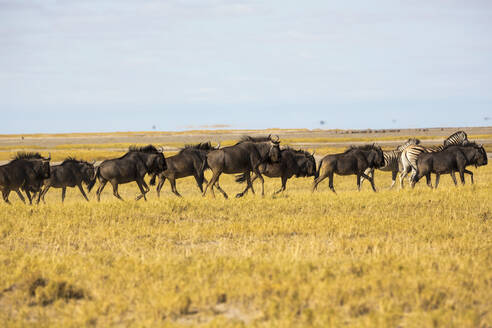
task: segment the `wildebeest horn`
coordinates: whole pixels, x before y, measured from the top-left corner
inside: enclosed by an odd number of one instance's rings
[[[51,153],[49,153],[49,155],[47,159],[45,160],[50,161],[51,159]]]
[[[94,160],[89,163],[92,165],[94,165],[96,162],[96,160]]]
[[[280,139],[278,135],[275,135],[275,139],[272,139],[272,141],[277,142],[279,142]]]
[[[219,142],[215,148],[216,149],[220,149],[221,143]]]
[[[162,146],[160,147],[159,147],[158,151],[162,153],[164,149]]]
[[[312,154],[313,157],[315,155],[315,151],[313,151]]]

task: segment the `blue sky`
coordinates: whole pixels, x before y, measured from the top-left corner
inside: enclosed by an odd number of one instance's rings
[[[492,114],[492,1],[417,0],[411,1],[236,1],[232,0],[108,1],[0,0],[0,110],[3,122],[0,133],[119,131],[151,130],[154,125],[160,130],[179,130],[217,124],[229,125],[233,128],[387,128],[490,125]]]

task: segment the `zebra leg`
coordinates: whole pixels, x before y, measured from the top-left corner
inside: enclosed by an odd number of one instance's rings
[[[367,175],[370,176],[373,176],[374,172],[374,169],[368,168],[363,172]],[[366,179],[363,177],[361,177],[360,182],[361,187],[363,183],[363,181]],[[372,172],[372,175],[371,174]]]
[[[473,172],[470,171],[466,169],[465,168],[464,173],[465,173],[469,174],[471,178],[471,184],[474,184],[473,176]]]
[[[392,183],[389,189],[392,189],[394,186],[396,182],[396,179],[398,172],[397,170],[393,170],[392,173]]]

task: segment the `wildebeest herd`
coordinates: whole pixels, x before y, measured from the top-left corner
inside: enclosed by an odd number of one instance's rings
[[[9,193],[14,190],[24,203],[23,191],[32,205],[33,198],[38,203],[43,200],[49,188],[61,188],[63,203],[67,187],[78,187],[84,198],[89,201],[83,187],[85,183],[89,192],[99,182],[96,194],[98,201],[103,190],[107,183],[111,184],[114,196],[122,200],[118,192],[118,185],[135,181],[141,193],[135,199],[145,198],[150,189],[144,179],[146,175],[151,175],[150,185],[154,185],[158,177],[157,192],[158,197],[166,179],[170,181],[172,193],[181,197],[176,187],[176,179],[193,176],[204,197],[209,189],[213,196],[215,188],[227,198],[227,193],[220,187],[219,180],[221,174],[238,174],[235,179],[239,183],[246,183],[246,188],[235,196],[240,198],[250,190],[254,193],[253,181],[260,179],[262,189],[260,194],[264,195],[264,176],[281,178],[281,188],[274,193],[280,193],[286,189],[287,180],[293,177],[314,177],[313,193],[325,178],[329,178],[329,188],[335,193],[333,182],[335,172],[339,175],[356,175],[359,190],[364,179],[368,179],[375,192],[374,169],[392,172],[392,188],[400,172],[400,185],[403,189],[403,180],[407,174],[411,172],[409,180],[412,188],[424,175],[431,189],[431,173],[436,174],[436,189],[441,174],[450,174],[456,186],[456,171],[460,174],[461,183],[465,184],[464,173],[470,174],[473,184],[473,173],[465,168],[470,165],[481,166],[487,164],[487,155],[483,146],[469,140],[464,131],[458,131],[446,139],[442,145],[435,147],[422,147],[418,139],[410,139],[392,151],[383,151],[380,146],[373,144],[349,147],[344,153],[326,155],[317,164],[313,153],[280,146],[279,137],[244,137],[234,145],[220,148],[220,144],[214,147],[208,142],[185,146],[178,154],[165,158],[162,150],[150,145],[143,147],[131,146],[126,154],[119,158],[106,160],[98,165],[68,157],[61,164],[50,166],[51,155],[46,158],[37,153],[25,153],[19,152],[15,158],[7,164],[0,166],[0,186],[4,202],[9,203]],[[210,181],[205,180],[204,173],[208,169],[213,172]]]

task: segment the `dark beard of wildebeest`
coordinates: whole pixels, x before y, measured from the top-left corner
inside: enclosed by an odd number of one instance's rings
[[[213,174],[211,179],[207,184],[202,195],[205,196],[209,187],[211,187],[212,196],[216,197],[212,187],[216,187],[223,195],[227,199],[227,194],[222,189],[219,184],[219,178],[222,173],[231,174],[246,173],[246,182],[254,195],[254,190],[251,183],[251,172],[255,172],[261,182],[262,188],[262,197],[264,194],[264,180],[259,169],[260,165],[269,161],[275,163],[279,161],[281,156],[279,146],[280,142],[278,136],[273,140],[270,135],[267,137],[251,137],[247,136],[242,138],[237,144],[212,151],[207,154],[207,165],[211,170]]]
[[[287,147],[281,150],[281,157],[279,163],[273,163],[269,162],[261,164],[259,167],[259,171],[265,176],[272,178],[276,178],[280,177],[282,185],[280,189],[273,194],[276,194],[283,192],[286,188],[286,181],[293,176],[300,177],[308,177],[315,176],[316,172],[316,163],[313,155],[315,155],[302,150],[295,150]],[[242,183],[246,181],[246,174],[243,174],[236,176],[236,182]],[[242,197],[249,189],[248,185],[244,191],[236,195],[236,197]],[[252,183],[257,179],[256,175],[251,180]]]
[[[168,179],[170,183],[172,192],[179,197],[181,196],[176,187],[176,179],[192,176],[195,178],[197,185],[201,192],[203,192],[204,172],[206,165],[207,154],[211,151],[220,148],[220,144],[214,148],[210,142],[206,142],[193,145],[186,145],[178,154],[166,158],[166,162],[167,168],[158,175],[159,179],[159,182],[156,188],[157,196],[160,197],[160,192],[166,179]],[[150,185],[154,185],[157,176],[155,173],[150,180]]]
[[[142,197],[146,200],[145,194],[150,190],[144,180],[145,174],[158,174],[166,169],[166,162],[162,150],[157,150],[152,144],[144,147],[139,147],[131,146],[126,154],[119,158],[107,160],[103,161],[95,170],[95,174],[94,178],[98,178],[100,184],[96,192],[98,201],[100,201],[100,196],[107,182],[110,182],[113,188],[113,195],[118,199],[123,200],[118,192],[118,185],[135,181],[140,189],[141,197],[136,197],[137,200]]]
[[[32,199],[29,191],[38,190],[43,180],[50,177],[50,163],[51,155],[47,158],[42,157],[39,153],[25,153],[19,152],[13,160],[7,164],[0,166],[0,186],[3,198],[6,203],[10,203],[8,197],[11,191],[15,191],[21,200],[25,203],[25,199],[19,189],[21,189],[25,191],[31,205],[32,203]]]
[[[402,167],[400,159],[401,154],[404,149],[411,145],[416,145],[420,144],[420,140],[415,138],[409,138],[404,144],[400,145],[395,149],[390,151],[383,151],[384,162],[383,166],[378,169],[384,171],[392,171],[392,183],[389,189],[393,188],[396,182],[396,178],[398,173]],[[368,168],[364,173],[374,179],[374,168]],[[365,179],[361,176],[361,187]]]
[[[437,188],[439,183],[440,175],[449,173],[451,176],[455,185],[457,185],[455,174],[455,172],[459,172],[461,183],[465,185],[464,173],[471,175],[471,182],[473,185],[473,173],[465,168],[470,165],[480,166],[487,165],[488,161],[486,152],[482,145],[479,145],[473,142],[468,142],[466,145],[460,146],[453,145],[447,146],[440,152],[430,153],[424,153],[419,156],[417,162],[417,173],[414,182],[418,182],[425,175],[427,184],[432,189],[431,178],[431,173],[436,173],[436,179],[435,188]]]
[[[400,156],[400,161],[401,165],[400,170],[400,188],[404,188],[403,180],[411,171],[412,173],[409,179],[412,187],[414,186],[415,177],[417,173],[417,160],[420,155],[424,153],[428,153],[439,152],[443,150],[445,146],[456,145],[465,145],[469,142],[467,138],[467,134],[463,131],[459,131],[454,133],[444,140],[443,145],[431,146],[426,147],[419,145],[411,145],[405,148],[402,152]]]
[[[363,177],[370,181],[372,189],[376,192],[376,190],[373,179],[364,173],[367,168],[378,168],[384,165],[384,161],[383,152],[379,146],[373,145],[366,145],[364,146],[352,146],[343,153],[330,155],[325,156],[321,161],[318,170],[318,177],[314,180],[312,191],[315,191],[319,183],[327,177],[329,178],[329,187],[335,194],[335,190],[333,186],[333,179],[334,173],[341,175],[348,175],[355,174],[357,177],[357,187],[360,192],[360,178]]]
[[[77,186],[85,199],[89,201],[83,188],[81,183],[85,183],[88,187],[89,193],[95,182],[93,179],[95,171],[94,167],[94,163],[89,163],[85,161],[81,161],[68,157],[59,165],[51,166],[51,174],[49,179],[44,180],[44,187],[37,197],[37,204],[42,199],[44,203],[44,198],[50,187],[57,188],[62,188],[62,204],[64,201],[67,187],[73,187]]]

